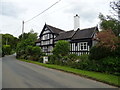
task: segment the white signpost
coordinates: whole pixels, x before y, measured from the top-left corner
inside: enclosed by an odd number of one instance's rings
[[[48,58],[49,57],[45,56],[43,58],[43,63],[47,63],[48,62]]]

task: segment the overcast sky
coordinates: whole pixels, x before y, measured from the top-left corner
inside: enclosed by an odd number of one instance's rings
[[[48,24],[61,29],[68,31],[68,30],[72,30],[74,27],[74,23],[73,18],[75,14],[78,14],[80,17],[80,27],[81,29],[96,26],[99,22],[98,16],[100,12],[101,13],[105,15],[109,15],[110,13],[110,9],[109,5],[110,1],[114,1],[112,0],[61,0],[60,2],[44,13],[36,18],[26,23],[25,24],[25,32],[29,32],[32,29],[39,34],[41,31],[46,21],[47,25]],[[12,34],[17,37],[18,36],[22,33],[22,22],[23,20],[26,21],[30,19],[44,10],[50,6],[58,0],[0,0],[0,32],[3,33],[8,33]]]

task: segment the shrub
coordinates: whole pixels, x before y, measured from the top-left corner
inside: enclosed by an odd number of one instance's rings
[[[9,45],[3,45],[4,54],[6,55],[10,55],[12,50],[11,46]]]
[[[69,54],[70,46],[68,41],[61,40],[57,42],[54,49],[53,50],[53,54],[57,56],[65,56]]]
[[[116,48],[114,52],[113,52],[115,57],[120,57],[120,43],[117,48]]]
[[[97,46],[95,46],[91,48],[89,58],[89,59],[93,60],[91,59],[95,60],[99,60],[106,57],[111,56],[112,52],[111,53],[110,49],[103,47]]]
[[[116,57],[117,58],[110,57],[108,57],[101,60],[101,67],[104,68],[104,72],[113,74],[120,75],[120,71],[119,73],[120,69],[119,66],[120,68],[120,58]],[[100,71],[102,71],[101,69]]]
[[[34,46],[32,49],[32,54],[37,55],[35,56],[40,55],[38,56],[42,55],[42,52],[40,47],[38,46]]]
[[[80,56],[79,55],[79,59],[82,61],[87,61],[89,56],[88,54],[84,54]]]
[[[49,55],[48,58],[49,61],[47,61],[51,64],[55,64],[55,60],[57,60],[57,57],[54,55]]]
[[[76,61],[78,58],[79,57],[75,54],[72,54],[68,55],[68,58],[72,61]]]
[[[32,55],[32,48],[34,47],[29,45],[27,46],[25,51],[27,55]]]
[[[39,57],[38,62],[43,63],[43,57],[41,57],[43,56]]]

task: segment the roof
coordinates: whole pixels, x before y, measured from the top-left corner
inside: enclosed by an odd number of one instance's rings
[[[37,43],[38,43],[42,40],[38,39],[34,42]]]
[[[60,40],[73,38],[71,37],[74,35],[75,31],[73,30],[69,31],[67,31],[63,33],[62,33],[55,38],[55,40]]]
[[[88,38],[92,38],[92,37],[96,30],[98,30],[98,28],[96,27],[94,27],[90,28],[82,29],[81,31],[79,28],[73,36],[72,39],[79,39]]]
[[[60,29],[47,24],[46,23],[46,27],[48,27],[53,33],[58,34],[65,32],[65,31]]]

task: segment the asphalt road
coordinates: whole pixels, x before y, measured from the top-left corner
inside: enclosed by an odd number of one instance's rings
[[[2,88],[114,88],[114,87],[103,83],[88,79],[75,75],[68,73],[63,72],[61,71],[50,69],[44,67],[29,63],[16,60],[14,55],[10,55],[12,56],[7,56],[3,58],[2,63]]]

